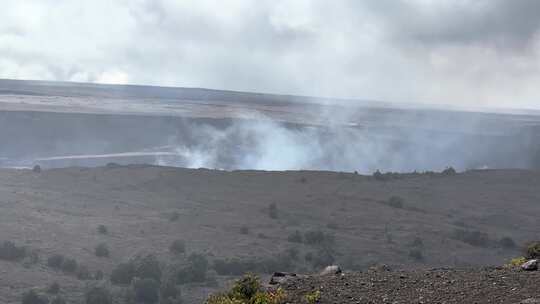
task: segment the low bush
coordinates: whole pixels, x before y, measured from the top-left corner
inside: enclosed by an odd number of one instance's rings
[[[479,231],[473,231],[461,229],[455,229],[452,236],[455,239],[476,247],[488,247],[490,244],[490,240],[487,234]]]
[[[404,199],[398,196],[393,196],[385,202],[385,204],[393,208],[395,208],[402,209],[404,206]]]
[[[104,243],[99,243],[95,248],[94,252],[97,257],[108,257],[110,256],[110,252],[107,245]]]
[[[48,304],[49,302],[48,298],[47,297],[43,295],[38,293],[37,291],[32,289],[22,294],[22,304]]]
[[[303,238],[301,233],[299,232],[301,231],[296,230],[296,231],[289,235],[287,239],[290,242],[297,243],[301,243],[303,242]]]
[[[330,245],[334,243],[334,237],[319,230],[311,230],[313,231],[308,231],[304,233],[304,243],[308,244],[309,245]]]
[[[130,284],[132,280],[135,276],[135,268],[134,264],[130,261],[130,262],[121,263],[119,264],[114,268],[113,269],[111,273],[110,279],[113,284],[117,284],[122,285]]]
[[[47,287],[47,293],[52,294],[58,294],[60,291],[60,286],[58,282],[53,282],[52,284]]]
[[[505,266],[508,267],[512,268],[513,267],[519,267],[524,264],[528,260],[524,257],[518,257],[510,260]]]
[[[421,250],[417,249],[411,249],[408,254],[409,257],[417,261],[422,261],[424,259],[423,252]]]
[[[275,219],[279,218],[278,217],[278,209],[276,203],[271,203],[268,208],[268,213],[270,218]]]
[[[61,270],[67,273],[75,273],[78,267],[78,264],[76,260],[71,258],[68,258],[64,259],[61,266]]]
[[[47,265],[52,268],[59,269],[60,269],[65,259],[65,258],[63,255],[59,254],[54,254],[47,259]]]
[[[141,279],[153,279],[160,283],[162,272],[161,267],[159,262],[154,255],[147,255],[145,256],[139,256],[134,258],[127,262],[118,264],[111,272],[111,283],[116,284],[123,285],[130,284],[133,278],[137,277]]]
[[[88,268],[87,267],[83,265],[79,265],[78,269],[77,267],[76,275],[79,280],[88,280],[92,278],[91,274]]]
[[[51,304],[65,304],[67,303],[65,299],[61,296],[55,296],[50,303]]]
[[[26,254],[26,249],[23,247],[16,246],[14,242],[8,241],[4,241],[0,246],[0,259],[3,260],[14,261],[19,260],[25,258]]]
[[[178,220],[180,216],[180,213],[179,213],[175,211],[176,212],[171,213],[169,217],[169,221],[174,222]]]
[[[532,242],[528,244],[527,243],[525,250],[525,257],[529,259],[535,259],[540,258],[540,242]]]
[[[166,280],[161,284],[160,289],[160,303],[163,304],[167,303],[168,304],[173,304],[180,303],[181,301],[181,292],[179,288],[175,284],[174,280]]]
[[[185,241],[183,240],[176,240],[172,242],[169,248],[170,251],[174,254],[181,254],[185,253],[186,249]]]
[[[159,293],[160,283],[155,280],[150,278],[144,279],[139,279],[137,278],[132,281],[132,287],[135,295],[135,299],[138,303],[151,304],[157,303],[159,300]]]
[[[99,225],[97,229],[98,233],[100,234],[107,235],[108,233],[108,228],[104,225]]]
[[[193,253],[187,258],[189,265],[181,269],[177,273],[177,277],[178,283],[183,284],[197,282],[204,282],[206,279],[206,275],[208,267],[208,262],[207,257],[201,254]]]
[[[113,303],[111,294],[108,288],[101,286],[96,286],[91,288],[85,292],[85,304],[111,304]]]
[[[257,304],[261,303],[268,304],[279,304],[286,303],[287,299],[285,292],[281,289],[273,290],[264,290],[258,278],[253,275],[246,275],[235,283],[229,292],[213,295],[212,294],[206,302],[206,304],[233,304],[250,303]]]

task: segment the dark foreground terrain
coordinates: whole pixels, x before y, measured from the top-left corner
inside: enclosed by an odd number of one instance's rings
[[[309,303],[308,298],[317,299],[316,303],[326,304],[337,303],[439,303],[502,303],[506,304],[531,303],[540,303],[540,291],[537,286],[540,281],[540,272],[526,272],[502,268],[456,269],[441,269],[406,271],[387,271],[347,272],[342,275],[312,276],[290,280],[282,285],[291,303]]]
[[[107,167],[50,169],[41,171],[0,169],[0,240],[9,241],[31,253],[14,259],[0,259],[0,303],[20,303],[22,294],[32,288],[44,291],[53,282],[60,283],[62,296],[72,303],[84,303],[84,293],[95,284],[105,284],[121,304],[130,285],[111,282],[111,274],[119,264],[151,253],[159,262],[164,276],[169,273],[180,290],[185,303],[200,303],[211,293],[225,288],[243,272],[254,272],[264,276],[275,271],[290,271],[298,273],[316,273],[324,266],[336,263],[347,271],[363,271],[374,265],[386,264],[395,269],[413,270],[435,267],[456,267],[463,268],[504,264],[511,258],[521,254],[520,249],[526,242],[537,239],[540,228],[540,172],[520,170],[481,170],[455,174],[425,173],[366,176],[349,173],[302,171],[285,172],[196,170],[143,165],[121,166],[111,164]],[[385,291],[388,298],[403,301],[407,295],[432,299],[428,292],[453,280],[446,288],[458,292],[450,303],[477,291],[471,287],[461,296],[460,283],[487,286],[490,281],[509,286],[495,292],[486,289],[486,295],[505,298],[513,287],[533,293],[528,282],[537,278],[536,274],[509,273],[506,282],[501,271],[438,271],[424,272],[415,270],[406,274],[407,280],[399,279],[399,273],[377,274],[374,280],[387,280],[387,289],[364,274],[346,275],[346,279],[319,283],[313,278],[297,286],[302,290],[348,283],[354,290],[372,285]],[[48,260],[56,255],[75,260],[79,267],[56,266]],[[347,296],[348,288],[323,293],[323,301],[331,301],[332,293],[342,292]],[[96,256],[96,247],[102,243],[108,248],[108,256]],[[191,277],[184,274],[196,268],[202,276]],[[174,240],[181,240],[185,246],[171,249]],[[424,284],[427,273],[432,277],[434,286]],[[91,275],[78,274],[79,269],[87,269]],[[448,279],[436,278],[437,273]],[[494,281],[486,280],[491,274]]]

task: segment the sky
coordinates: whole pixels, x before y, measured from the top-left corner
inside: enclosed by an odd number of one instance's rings
[[[0,14],[0,78],[5,78],[194,87],[275,93],[352,98],[410,103],[423,103],[478,107],[540,108],[540,0],[344,0],[340,1],[310,0],[231,0],[224,1],[190,0],[99,0],[88,1],[58,0],[2,0]]]

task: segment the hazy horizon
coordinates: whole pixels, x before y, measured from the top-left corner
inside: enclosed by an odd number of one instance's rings
[[[407,1],[346,1],[331,3],[323,1],[260,1],[256,4],[243,0],[236,0],[219,7],[209,1],[94,1],[90,3],[67,1],[10,1],[3,3],[0,21],[0,78],[204,88],[265,93],[370,100],[398,103],[429,104],[474,108],[478,107],[540,109],[538,83],[540,79],[540,23],[535,13],[540,7],[540,2],[532,0],[513,2],[500,0],[475,2],[411,0]]]

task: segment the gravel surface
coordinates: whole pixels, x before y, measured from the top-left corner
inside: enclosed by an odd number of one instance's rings
[[[347,273],[335,275],[302,277],[285,282],[282,286],[291,297],[291,303],[309,303],[305,296],[320,292],[320,299],[317,303],[540,303],[540,290],[537,286],[540,282],[540,271],[529,272],[500,268],[482,268],[480,269],[439,269],[408,271],[375,271]]]

